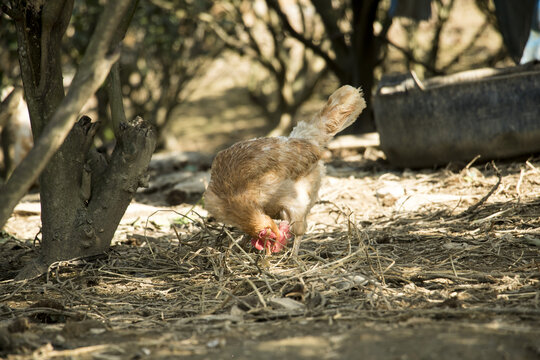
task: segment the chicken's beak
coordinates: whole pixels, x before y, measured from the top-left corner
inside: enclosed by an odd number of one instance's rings
[[[271,231],[274,233],[276,237],[275,241],[278,242],[281,240],[281,233],[278,227],[274,222],[271,227]]]

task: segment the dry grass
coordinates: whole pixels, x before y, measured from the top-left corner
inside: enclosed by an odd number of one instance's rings
[[[262,321],[288,321],[299,318],[309,321],[323,320],[330,322],[347,320],[402,321],[412,318],[487,320],[502,316],[511,324],[537,324],[540,319],[540,179],[537,162],[499,164],[501,182],[497,183],[497,173],[490,166],[468,167],[455,173],[448,170],[413,172],[388,171],[372,163],[359,163],[358,178],[331,176],[329,181],[354,183],[350,189],[373,191],[371,186],[389,177],[404,185],[410,194],[435,193],[441,190],[463,195],[464,201],[429,204],[415,212],[401,211],[395,206],[381,205],[381,200],[359,201],[343,186],[338,190],[325,184],[323,200],[314,209],[311,231],[303,240],[299,259],[288,259],[288,253],[266,258],[250,249],[243,236],[233,229],[211,222],[195,210],[178,216],[178,224],[167,230],[159,230],[150,217],[138,226],[133,226],[126,239],[115,244],[107,254],[93,259],[64,262],[52,265],[46,277],[23,282],[0,281],[0,320],[4,325],[22,317],[49,324],[88,319],[97,320],[110,330],[149,331],[153,329],[186,330],[202,327],[207,331],[219,332],[232,328],[252,328]],[[329,174],[343,174],[344,169],[335,163]],[[44,351],[42,345],[26,346],[33,351]],[[5,248],[12,240],[2,243]]]

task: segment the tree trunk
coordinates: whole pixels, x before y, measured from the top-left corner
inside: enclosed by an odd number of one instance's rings
[[[18,274],[19,280],[43,273],[52,262],[97,254],[108,248],[119,222],[138,186],[145,183],[145,172],[155,147],[155,132],[140,118],[127,122],[118,121],[117,108],[112,111],[117,121],[117,144],[109,161],[91,147],[98,125],[85,116],[69,130],[81,107],[103,81],[117,55],[110,59],[109,55],[124,35],[136,4],[134,0],[120,0],[107,3],[66,97],[64,95],[60,57],[61,39],[71,16],[73,0],[52,0],[47,2],[33,1],[23,3],[12,1],[13,14],[21,15],[15,18],[18,36],[21,71],[36,145],[12,177],[27,185],[35,172],[44,169],[40,177],[40,189],[42,212],[42,238],[39,256]],[[0,199],[6,199],[10,206],[0,203],[0,226],[3,226],[13,201],[13,188],[21,197],[21,186],[17,187],[17,180],[0,188]],[[41,154],[43,158],[41,163],[35,165],[36,171],[31,167]],[[50,158],[47,167],[42,163]]]
[[[363,133],[376,130],[373,115],[371,96],[374,83],[374,70],[377,64],[378,45],[373,31],[373,25],[376,19],[376,14],[379,3],[379,0],[356,1],[352,0],[353,20],[353,31],[348,59],[340,62],[344,69],[351,69],[348,71],[343,71],[339,81],[343,84],[348,84],[356,87],[361,86],[363,90],[367,106],[356,122],[343,132],[344,134]]]
[[[155,132],[141,118],[125,123],[121,123],[117,143],[109,161],[93,149],[88,149],[96,130],[96,123],[92,123],[84,116],[74,127],[63,146],[77,156],[78,160],[62,166],[59,170],[65,173],[71,170],[78,181],[63,181],[64,177],[54,176],[54,182],[63,187],[64,194],[57,192],[44,195],[57,197],[58,207],[70,202],[72,211],[64,218],[47,218],[42,214],[43,225],[48,224],[53,233],[49,235],[43,233],[42,250],[43,261],[47,264],[54,261],[98,254],[106,250],[109,246],[115,231],[138,186],[145,184],[145,173],[155,146]]]
[[[312,2],[322,20],[331,43],[335,58],[331,59],[330,56],[323,57],[342,85],[361,86],[367,103],[367,107],[360,116],[359,120],[354,123],[342,133],[346,134],[361,133],[375,130],[371,99],[372,88],[374,84],[374,70],[377,64],[378,46],[373,29],[373,25],[376,19],[377,10],[380,0],[351,0],[351,7],[353,16],[352,23],[352,33],[350,43],[345,40],[345,36],[341,31],[339,25],[340,20],[330,0],[317,0]],[[292,31],[293,36],[308,44],[310,43],[300,35]]]

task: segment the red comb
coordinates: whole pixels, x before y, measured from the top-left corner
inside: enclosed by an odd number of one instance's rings
[[[266,247],[273,253],[281,251],[286,245],[291,235],[288,222],[282,221],[279,225],[280,239],[276,241],[276,235],[269,229],[264,229],[259,232],[258,238],[251,238],[251,244],[258,250],[264,250],[266,242]]]

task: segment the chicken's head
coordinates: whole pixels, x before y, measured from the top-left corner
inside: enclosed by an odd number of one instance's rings
[[[252,238],[251,243],[256,249],[261,250],[265,249],[269,252],[275,253],[281,251],[286,245],[288,241],[292,235],[290,231],[290,224],[286,221],[281,221],[277,230],[273,230],[270,228],[266,228],[260,231],[257,238]]]

